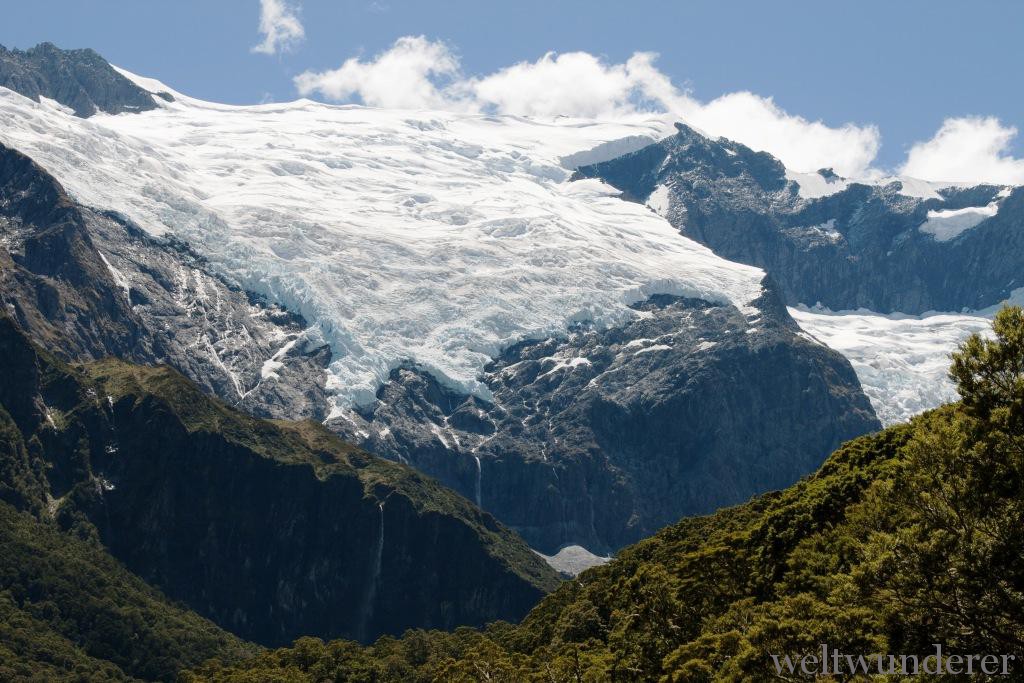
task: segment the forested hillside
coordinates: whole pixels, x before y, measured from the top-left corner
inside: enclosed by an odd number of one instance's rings
[[[386,681],[601,681],[608,680],[741,681],[778,680],[770,655],[814,654],[823,643],[847,653],[932,653],[932,643],[941,643],[948,654],[995,653],[1024,657],[1024,540],[1019,533],[1024,515],[1024,311],[1011,307],[997,315],[994,340],[972,337],[954,354],[951,372],[963,401],[917,417],[912,422],[846,443],[812,476],[787,489],[706,517],[687,519],[620,553],[612,563],[588,571],[547,598],[519,625],[496,624],[483,631],[464,629],[451,634],[417,631],[363,649],[351,643],[302,639],[290,648],[265,653],[240,668],[213,664],[185,677],[191,681],[333,680]]]

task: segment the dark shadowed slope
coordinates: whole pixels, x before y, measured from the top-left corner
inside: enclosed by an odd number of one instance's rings
[[[816,680],[816,675],[777,671],[770,656],[819,655],[822,645],[852,656],[880,653],[934,655],[934,643],[941,643],[945,657],[985,653],[1011,656],[1015,680],[1024,664],[1024,542],[1019,531],[1024,518],[1024,311],[1009,308],[996,318],[996,341],[970,340],[955,357],[953,369],[963,401],[844,445],[812,476],[791,487],[706,517],[686,519],[623,551],[610,564],[589,570],[544,600],[519,626],[495,625],[483,632],[465,629],[452,634],[416,632],[363,649],[351,643],[302,640],[292,648],[264,654],[240,667],[207,666],[185,680],[231,683],[281,676],[280,680],[305,681],[352,677],[376,680],[713,681]]]
[[[578,168],[577,177],[598,177],[623,191],[626,198],[650,203],[685,235],[703,243],[727,259],[762,267],[778,282],[787,305],[820,303],[834,310],[865,308],[875,311],[914,313],[984,308],[1001,302],[1023,284],[1019,276],[1024,268],[1024,189],[989,185],[963,187],[896,178],[881,184],[854,183],[824,169],[815,174],[792,174],[774,157],[725,139],[711,139],[680,123],[677,134],[643,149],[606,162]]]
[[[95,535],[111,553],[142,578],[227,629],[261,643],[279,643],[307,633],[365,638],[422,625],[444,628],[521,616],[559,582],[554,572],[515,535],[453,493],[408,468],[383,461],[340,441],[315,423],[270,422],[248,417],[209,397],[169,367],[147,368],[109,359],[75,371],[34,347],[8,317],[0,320],[0,404],[12,422],[5,438],[7,481],[22,482],[6,498],[81,535]]]

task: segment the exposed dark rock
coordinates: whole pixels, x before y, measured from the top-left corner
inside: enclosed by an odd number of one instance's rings
[[[170,367],[139,367],[111,359],[72,370],[33,346],[10,317],[0,315],[0,417],[11,415],[0,442],[18,443],[30,458],[9,461],[25,509],[47,511],[63,528],[79,536],[95,535],[110,552],[144,580],[234,633],[265,644],[281,644],[303,635],[368,639],[414,627],[445,628],[520,617],[559,581],[553,571],[511,532],[455,494],[409,468],[384,461],[346,444],[314,422],[258,421],[206,396]]]
[[[802,199],[781,163],[770,155],[724,139],[712,140],[679,123],[677,135],[611,161],[578,168],[577,177],[599,177],[622,191],[624,198],[645,202],[657,186],[668,187],[667,219],[685,235],[705,244],[724,258],[764,268],[779,283],[786,303],[822,304],[835,310],[866,308],[881,312],[922,313],[931,310],[977,309],[996,304],[1024,283],[1024,188],[1000,194],[1002,188],[991,185],[940,190],[942,199],[903,196],[900,181],[885,185],[847,184],[828,168],[818,172],[826,182],[841,183],[839,192],[815,199]],[[929,211],[980,207],[998,201],[998,214],[944,242],[921,230]]]
[[[39,102],[41,97],[46,97],[70,108],[80,117],[88,117],[100,111],[113,114],[150,110],[156,107],[151,94],[138,86],[113,69],[108,62],[91,49],[63,50],[50,43],[43,43],[27,50],[9,50],[0,45],[0,85]],[[169,93],[158,93],[164,99],[173,99]]]
[[[816,468],[837,444],[880,426],[849,364],[838,354],[803,336],[769,287],[759,303],[761,315],[751,318],[733,307],[659,295],[638,306],[643,315],[633,322],[613,330],[578,329],[566,338],[523,343],[508,350],[486,369],[485,381],[495,397],[493,403],[454,394],[414,367],[397,369],[355,426],[340,419],[331,426],[354,438],[379,453],[412,464],[473,499],[522,534],[535,547],[548,554],[571,542],[602,554],[638,539],[686,515],[707,513],[770,489],[784,487]]]
[[[209,271],[204,261],[178,241],[155,239],[113,214],[94,211],[72,202],[57,182],[27,157],[0,144],[0,302],[34,338],[65,359],[95,359],[114,356],[141,363],[168,363],[212,393],[255,414],[273,417],[322,418],[325,407],[324,372],[331,352],[300,317],[257,298]]]
[[[567,338],[528,342],[508,350],[489,367],[484,380],[495,396],[492,404],[452,393],[417,368],[398,368],[365,413],[333,421],[331,428],[385,457],[408,462],[465,495],[520,532],[538,549],[550,553],[572,542],[603,555],[685,515],[704,512],[789,483],[813,470],[840,441],[879,427],[848,363],[840,356],[801,336],[777,296],[767,293],[758,303],[759,319],[731,307],[655,296],[633,323],[610,331],[578,327]],[[0,294],[24,329],[68,358],[96,358],[112,355],[144,363],[168,362],[224,400],[261,416],[324,418],[324,369],[330,356],[302,322],[271,306],[252,304],[247,294],[216,277],[184,244],[155,240],[115,216],[78,207],[29,160],[8,150],[6,203],[0,207],[7,258]],[[772,185],[772,159],[760,161],[762,182]]]

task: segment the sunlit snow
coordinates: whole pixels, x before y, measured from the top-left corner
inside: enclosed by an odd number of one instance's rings
[[[903,421],[915,414],[957,399],[955,388],[947,375],[951,354],[962,341],[973,333],[988,334],[996,307],[970,314],[930,314],[922,316],[886,315],[866,311],[833,312],[826,309],[801,307],[788,309],[802,329],[849,359],[880,420],[886,425]],[[1014,302],[1020,298],[1019,292],[1013,298]]]
[[[327,105],[309,101],[241,107],[205,103],[180,95],[151,112],[81,119],[0,88],[0,140],[31,155],[85,204],[119,211],[153,234],[173,233],[187,240],[217,268],[243,285],[295,309],[320,328],[334,353],[329,382],[339,411],[369,400],[394,366],[413,361],[456,388],[488,396],[478,379],[483,365],[508,345],[524,338],[561,334],[573,320],[613,325],[636,315],[627,305],[657,292],[735,303],[745,310],[760,295],[761,270],[728,262],[687,238],[645,206],[616,199],[617,192],[595,180],[568,182],[570,172],[559,160],[587,150],[616,151],[615,140],[629,146],[666,134],[663,118],[588,121],[560,118],[547,120]],[[156,81],[137,79],[149,91],[171,91]]]
[[[881,179],[878,183],[880,185],[886,185],[895,182],[899,182],[901,186],[899,194],[910,197],[922,199],[933,199],[944,201],[944,199],[937,191],[950,185],[947,183],[935,183],[916,178],[904,176],[893,176]]]
[[[841,192],[847,188],[850,184],[848,180],[841,177],[827,178],[816,172],[812,173],[797,172],[787,169],[785,173],[786,179],[797,184],[799,196],[804,199],[817,199]]]
[[[554,555],[549,556],[535,551],[552,567],[558,571],[575,577],[587,569],[604,564],[610,561],[612,557],[599,556],[578,545],[571,545],[563,548]]]
[[[796,183],[799,196],[805,200],[817,199],[839,193],[848,188],[851,184],[856,183],[873,186],[884,186],[899,182],[900,186],[898,194],[911,198],[945,200],[937,191],[957,184],[945,182],[932,182],[906,176],[866,177],[860,178],[825,177],[820,172],[808,173],[786,169],[785,176],[787,180]]]
[[[660,216],[667,217],[671,204],[671,191],[667,184],[659,184],[647,199],[646,204]]]
[[[920,231],[931,235],[938,241],[948,241],[973,228],[985,220],[996,215],[999,209],[998,203],[993,202],[985,206],[979,207],[969,207],[953,210],[928,210],[926,222],[919,227]]]
[[[114,281],[124,292],[126,299],[130,302],[131,298],[130,293],[130,284],[122,272],[113,266],[108,259],[102,252],[98,252],[100,257]]]

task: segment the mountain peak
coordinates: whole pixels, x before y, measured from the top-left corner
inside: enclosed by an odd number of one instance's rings
[[[707,137],[692,127],[682,122],[678,122],[673,123],[678,135],[686,137],[689,136],[694,136],[703,138]]]
[[[90,49],[63,50],[48,41],[26,50],[0,48],[0,87],[5,87],[38,102],[43,97],[53,100],[73,110],[76,116],[86,118],[100,112],[115,114],[150,110],[157,106],[151,94],[117,72],[102,56]]]

